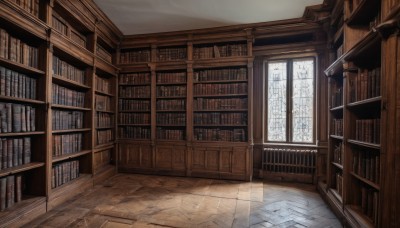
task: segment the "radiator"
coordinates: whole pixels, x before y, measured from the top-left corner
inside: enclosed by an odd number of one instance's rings
[[[269,179],[273,176],[273,179],[287,180],[305,182],[313,182],[316,168],[316,161],[317,149],[302,149],[280,148],[265,148],[262,157],[262,164],[263,176]]]

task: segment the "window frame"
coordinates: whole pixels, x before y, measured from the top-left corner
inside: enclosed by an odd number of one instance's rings
[[[316,89],[317,81],[317,59],[315,55],[307,55],[303,56],[294,56],[274,58],[268,59],[264,61],[264,68],[263,72],[264,82],[264,91],[263,96],[265,108],[264,111],[264,142],[268,144],[299,145],[315,145],[317,132],[316,126],[317,120],[317,87]],[[312,127],[313,131],[312,136],[312,142],[294,142],[293,139],[293,114],[292,116],[293,106],[292,98],[293,92],[293,62],[300,60],[313,60],[313,114]],[[287,64],[286,75],[287,73],[286,86],[287,89],[286,94],[286,141],[272,141],[268,140],[268,83],[269,63],[273,62],[286,62]]]

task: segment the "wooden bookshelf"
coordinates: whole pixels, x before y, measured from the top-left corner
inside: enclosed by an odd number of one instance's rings
[[[387,4],[382,1],[362,1],[351,0],[344,2],[342,8],[345,19],[343,34],[344,53],[338,60],[332,59],[332,63],[324,72],[329,78],[329,93],[331,97],[329,108],[330,119],[343,119],[343,136],[330,135],[328,163],[327,176],[327,190],[321,191],[337,214],[343,218],[347,225],[354,227],[381,227],[392,226],[397,219],[387,215],[388,199],[393,196],[386,196],[395,189],[394,185],[385,175],[393,175],[393,168],[386,168],[388,164],[394,164],[388,160],[394,158],[395,149],[390,144],[386,137],[393,133],[392,123],[388,121],[395,112],[393,107],[392,111],[387,110],[389,103],[388,99],[393,96],[392,91],[386,87],[394,82],[389,78],[395,77],[395,72],[381,69],[393,63],[395,54],[386,53],[388,49],[393,49],[396,42],[389,43],[385,39],[386,29],[379,35],[377,28],[386,21],[381,22],[381,15],[389,15],[392,11],[386,8]],[[337,192],[337,174],[341,175],[343,192],[340,201],[334,200],[335,197],[329,196],[329,192]],[[336,41],[340,31],[333,31],[332,41]],[[333,120],[330,125],[330,129],[335,129]],[[337,93],[339,87],[341,94]],[[337,6],[333,10],[338,11]]]
[[[95,94],[106,96],[113,100],[106,111],[116,114],[116,101],[117,69],[113,64],[116,48],[122,34],[97,7],[93,2],[46,1],[32,1],[34,4],[26,4],[22,1],[5,0],[0,2],[0,43],[11,42],[5,46],[0,46],[0,75],[1,79],[0,94],[0,102],[3,120],[12,124],[2,127],[0,133],[2,150],[16,147],[17,160],[13,156],[10,164],[2,165],[0,169],[1,178],[16,186],[14,204],[1,209],[1,225],[21,226],[35,217],[45,212],[80,192],[68,190],[75,189],[83,190],[93,185],[93,152],[95,145],[92,145],[97,126],[92,123],[95,106]],[[52,188],[52,168],[74,160],[79,162],[75,172],[82,174],[80,180],[68,182],[68,187]],[[96,73],[112,79],[113,91],[96,91],[93,79]],[[66,153],[53,155],[54,149],[58,145],[53,141],[53,137],[63,137],[67,136],[65,144]],[[116,170],[114,144],[106,144],[110,151],[109,170]],[[115,121],[109,123],[104,130],[115,130]],[[112,172],[102,173],[102,178],[109,176]],[[78,138],[81,134],[81,142],[72,141]],[[60,92],[59,97],[54,96],[56,92]],[[95,70],[97,61],[100,68]],[[14,111],[16,115],[7,116]],[[53,91],[55,87],[63,89]],[[83,94],[78,98],[77,93]],[[64,191],[59,189],[69,189]]]
[[[136,131],[136,136],[131,139],[125,135],[119,133],[119,171],[126,172],[151,173],[246,180],[251,178],[249,167],[249,156],[252,149],[249,145],[250,99],[251,73],[248,69],[251,53],[248,49],[250,44],[246,37],[234,40],[229,35],[216,39],[177,41],[172,44],[160,42],[141,44],[135,47],[128,38],[122,41],[119,67],[122,69],[119,78],[119,118],[130,119],[131,123],[120,119],[118,126],[120,133],[124,133],[122,129],[130,127],[130,131]],[[129,88],[140,88],[145,87],[149,91],[143,96],[137,95],[133,97],[125,95]],[[209,119],[213,114],[215,122],[206,123],[197,123],[195,119],[203,116]],[[219,168],[211,168],[211,162],[215,159],[226,162]],[[199,136],[201,131],[215,133],[219,136],[207,138]],[[233,164],[228,156],[232,156],[242,162]],[[240,123],[227,121],[234,116]],[[206,102],[213,103],[215,106],[205,106]],[[128,156],[133,160],[127,161],[123,160]],[[139,106],[142,101],[147,105]],[[207,156],[206,161],[200,158]],[[142,74],[147,71],[146,77]],[[204,101],[204,105],[199,104]]]

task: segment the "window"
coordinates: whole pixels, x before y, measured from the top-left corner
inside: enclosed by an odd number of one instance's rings
[[[267,84],[266,98],[267,102],[267,128],[266,126],[267,141],[272,142],[303,143],[313,143],[315,138],[314,127],[314,113],[315,75],[314,58],[302,58],[300,59],[291,59],[271,61],[267,62],[266,66]]]

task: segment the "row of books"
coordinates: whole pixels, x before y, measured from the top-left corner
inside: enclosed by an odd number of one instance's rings
[[[205,98],[195,98],[193,104],[194,110],[228,110],[243,109],[247,109],[248,107],[248,102],[247,98],[223,98],[219,99]]]
[[[360,193],[356,195],[358,196],[358,201],[361,208],[360,208],[363,214],[369,217],[373,222],[373,224],[377,225],[378,221],[379,207],[378,209],[379,199],[379,192],[371,188],[366,188],[368,187],[361,186]]]
[[[355,139],[361,141],[371,143],[379,144],[380,142],[380,119],[358,119],[360,120],[356,120],[355,133]]]
[[[204,141],[222,141],[241,142],[245,142],[247,137],[246,130],[242,128],[225,129],[215,128],[207,129],[209,128],[195,128],[194,131],[194,138],[195,140]]]
[[[54,11],[52,17],[52,28],[53,28],[57,31],[66,36],[67,36],[68,32],[68,27],[66,21],[60,17],[55,15]]]
[[[38,18],[39,18],[39,0],[13,0],[11,1],[17,4],[26,11],[31,14]]]
[[[52,129],[55,130],[78,129],[83,128],[84,113],[80,111],[65,111],[52,109]]]
[[[96,122],[96,126],[101,128],[102,127],[112,127],[112,126],[114,123],[114,118],[112,114],[106,113],[97,112],[95,122]],[[124,113],[119,114],[122,115],[126,113]]]
[[[70,25],[65,19],[60,16],[57,12],[53,11],[52,20],[52,26],[55,30],[68,37],[73,41],[82,47],[86,48],[87,38]]]
[[[71,28],[71,34],[70,32],[71,37],[70,35],[71,40],[75,42],[82,47],[86,48],[87,39],[86,36],[85,36],[73,28]]]
[[[120,64],[125,64],[141,62],[150,62],[151,60],[151,54],[150,49],[140,49],[136,50],[126,51],[120,53]]]
[[[245,68],[230,68],[228,69],[214,69],[195,71],[193,76],[194,82],[213,81],[222,81],[243,80],[247,80],[247,69]]]
[[[29,45],[23,42],[19,39],[10,35],[6,30],[0,28],[0,58],[8,59],[8,60],[26,65],[34,68],[38,68],[38,48]]]
[[[159,72],[158,74],[157,72],[157,77],[156,82],[159,83],[186,83],[187,81],[187,76],[186,72]]]
[[[353,102],[375,97],[380,96],[381,92],[381,68],[376,68],[371,70],[363,69],[359,69],[358,75],[355,77],[350,79],[350,101]]]
[[[164,100],[157,100],[156,105],[156,109],[159,110],[183,110],[183,112],[186,108],[186,100],[184,99],[176,99],[166,100],[162,99]]]
[[[333,92],[331,99],[331,106],[332,108],[340,106],[344,105],[343,104],[343,88],[338,88],[337,90]]]
[[[194,116],[194,124],[203,125],[211,124],[212,125],[247,125],[247,113],[228,113],[213,112],[209,113],[195,113]]]
[[[0,103],[0,116],[1,120],[0,124],[1,128],[1,133],[22,132],[30,132],[36,130],[36,109],[30,105],[26,105],[9,103]]]
[[[78,68],[62,60],[56,56],[53,56],[53,75],[71,80],[81,84],[85,84],[86,80],[85,79],[85,71]]]
[[[119,124],[150,124],[151,118],[151,117],[150,113],[120,113],[119,116]]]
[[[36,86],[37,80],[24,74],[8,69],[4,67],[0,66],[0,95],[4,96],[8,96],[20,98],[32,99],[36,99],[37,94],[36,90]]]
[[[103,59],[109,63],[112,63],[112,54],[100,45],[98,43],[96,46],[96,54]]]
[[[157,124],[162,125],[181,125],[185,126],[186,124],[186,114],[184,113],[157,113],[156,122]]]
[[[31,137],[25,137],[23,138],[0,138],[0,170],[14,167],[30,163],[31,161]]]
[[[102,92],[107,93],[111,93],[111,84],[109,79],[102,78],[96,75],[95,86],[96,90]]]
[[[142,84],[150,83],[151,82],[150,77],[150,73],[148,72],[144,72],[146,73],[138,73],[120,74],[119,77],[119,84],[122,85]]]
[[[365,150],[354,150],[353,153],[353,172],[360,176],[369,180],[377,184],[381,183],[380,182],[380,156],[379,151]]]
[[[74,161],[69,161],[57,164],[52,167],[52,171],[51,173],[52,177],[51,182],[51,186],[53,189],[62,185],[69,182],[70,181],[79,177],[79,160],[72,160]]]
[[[342,198],[343,196],[343,178],[342,174],[338,172],[338,174],[337,172],[335,176],[336,178],[336,186],[335,186],[338,193]]]
[[[184,130],[176,129],[171,129],[157,128],[157,130],[156,135],[157,139],[166,140],[184,140],[185,138]]]
[[[196,84],[194,87],[194,94],[197,95],[217,95],[238,94],[247,94],[247,83],[232,83],[230,84]]]
[[[2,211],[13,206],[22,200],[22,189],[23,191],[22,176],[20,175],[12,175],[1,178],[0,179],[0,211]]]
[[[95,106],[96,110],[105,111],[107,111],[112,110],[111,103],[111,98],[107,96],[99,95],[95,95]]]
[[[339,136],[343,136],[343,119],[333,119],[332,128],[332,132],[330,132],[334,135]]]
[[[179,60],[183,60],[187,58],[187,48],[185,47],[179,47],[177,48],[161,48],[157,49],[157,60],[160,61],[168,61]]]
[[[333,161],[336,163],[343,165],[344,151],[344,145],[341,141],[340,143],[334,145],[333,152]]]
[[[121,100],[120,98],[119,103],[119,110],[122,111],[150,111],[150,101],[148,100]]]
[[[97,145],[106,144],[113,141],[114,140],[113,135],[113,131],[109,129],[110,130],[98,130],[97,133],[97,139],[96,141]]]
[[[60,156],[65,154],[69,154],[76,153],[82,151],[83,145],[83,134],[81,133],[75,133],[73,134],[72,134],[53,135],[53,156]]]
[[[246,56],[247,54],[247,44],[221,44],[223,45],[203,46],[194,47],[193,56],[194,59],[201,59],[214,58],[227,57],[242,56]]]
[[[140,139],[150,139],[151,133],[151,131],[149,127],[136,127],[128,126],[124,126],[119,128],[119,134],[120,138]]]
[[[151,94],[151,91],[150,86],[138,86],[134,87],[120,87],[119,92],[119,96],[123,97],[136,98],[150,98]]]
[[[53,83],[52,86],[52,100],[54,104],[55,104],[78,107],[85,107],[85,93],[69,89],[65,87],[63,87]]]
[[[182,96],[186,97],[186,86],[157,86],[157,97],[163,97],[168,96],[166,97],[175,96]]]

